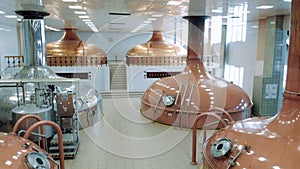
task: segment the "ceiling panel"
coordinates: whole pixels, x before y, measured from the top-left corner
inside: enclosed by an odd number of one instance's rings
[[[66,3],[61,0],[43,0],[43,3],[51,15],[45,18],[45,23],[49,26],[57,28],[69,27],[71,26],[83,31],[92,31],[91,28],[76,15],[73,10],[68,7],[70,5],[81,5],[91,20],[94,24],[98,31],[102,32],[109,31],[117,31],[130,32],[146,21],[150,17],[154,14],[160,14],[164,16],[156,19],[158,20],[162,20],[165,25],[167,20],[167,25],[173,25],[181,20],[183,16],[190,15],[226,16],[231,17],[238,14],[232,11],[238,7],[241,6],[248,12],[246,13],[248,21],[252,21],[275,15],[289,14],[291,3],[280,0],[200,0],[174,0],[176,1],[180,1],[180,5],[171,6],[166,4],[170,1],[168,0],[80,0],[76,3]],[[17,23],[15,19],[8,19],[3,15],[14,15],[17,4],[29,2],[35,2],[38,0],[7,0],[0,3],[0,11],[4,11],[6,14],[0,14],[0,24],[15,25]],[[266,10],[255,9],[260,5],[273,5],[274,8]],[[147,31],[151,30],[151,24],[150,24],[139,30],[140,31]],[[116,13],[113,15],[109,14],[111,13]]]

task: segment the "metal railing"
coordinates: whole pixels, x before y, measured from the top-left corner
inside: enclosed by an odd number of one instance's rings
[[[22,56],[4,56],[4,57],[7,61],[7,67],[9,68],[16,67],[20,67],[24,65],[24,57]]]
[[[186,63],[186,56],[166,56],[156,57],[158,56],[153,57],[149,56],[150,57],[138,56],[126,56],[126,62],[128,66],[139,66],[143,65],[150,66],[184,66]]]
[[[48,66],[60,67],[61,66],[66,66],[70,67],[75,66],[98,66],[107,65],[107,57],[99,56],[48,56],[46,60]]]

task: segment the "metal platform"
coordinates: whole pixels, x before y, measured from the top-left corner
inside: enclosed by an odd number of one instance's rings
[[[63,138],[64,154],[64,158],[67,159],[74,159],[76,155],[79,145],[79,139],[77,135],[72,133],[66,133],[68,134],[63,134]],[[58,141],[58,137],[56,133],[51,141],[50,140],[49,152],[54,159],[59,159],[59,154]]]

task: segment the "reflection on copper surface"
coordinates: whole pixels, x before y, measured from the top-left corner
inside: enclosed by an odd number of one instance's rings
[[[162,32],[158,31],[154,31],[151,38],[148,42],[138,45],[135,46],[127,52],[127,63],[130,65],[173,65],[184,64],[186,57],[186,50],[182,47],[168,42],[164,40]]]
[[[187,60],[187,64],[183,71],[175,76],[160,79],[150,86],[143,95],[141,105],[141,111],[144,116],[154,121],[177,126],[190,128],[192,127],[197,116],[203,112],[208,112],[210,108],[217,107],[222,108],[230,113],[234,120],[240,120],[250,116],[250,108],[252,107],[252,103],[246,93],[238,86],[224,80],[216,78],[207,73],[202,61],[203,51],[203,40],[204,22],[206,17],[189,17],[188,20],[193,24],[189,26],[189,38]],[[173,96],[173,103],[169,105],[163,102],[167,96]],[[205,120],[204,118],[199,124],[198,128],[201,128]]]
[[[300,0],[292,0],[291,19],[291,27],[289,52],[288,61],[288,69],[286,87],[282,107],[279,113],[273,117],[269,118],[259,118],[257,117],[237,122],[227,128],[222,129],[216,133],[206,141],[203,147],[203,153],[205,160],[203,166],[206,169],[218,169],[241,168],[249,169],[250,168],[265,168],[280,169],[287,168],[289,169],[298,167],[298,163],[300,156],[299,146],[300,140],[299,133],[300,125],[299,121],[300,115],[300,75],[300,59],[299,55],[300,35],[300,14],[297,9],[300,5]],[[217,159],[212,156],[212,146],[219,140],[225,138],[231,140],[234,146],[229,154],[222,159]],[[242,147],[239,150],[238,147]]]
[[[47,44],[46,48],[47,58],[47,64],[50,66],[82,66],[97,65],[106,64],[106,55],[104,51],[100,48],[92,44],[89,44],[84,42],[78,37],[75,29],[73,28],[65,28],[65,33],[63,37],[59,40],[58,41]]]

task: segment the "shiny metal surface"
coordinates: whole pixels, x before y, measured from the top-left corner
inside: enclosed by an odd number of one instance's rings
[[[152,37],[151,38],[148,42],[138,45],[135,46],[127,52],[127,57],[175,57],[186,56],[186,50],[182,47],[171,43],[164,40],[163,33],[160,31],[153,31]]]
[[[201,113],[208,112],[210,108],[217,107],[225,110],[230,113],[230,114],[234,120],[240,120],[249,117],[252,105],[251,101],[245,92],[239,87],[227,81],[213,77],[206,70],[202,62],[203,50],[203,42],[204,22],[207,17],[205,16],[201,17],[194,16],[186,18],[191,22],[189,25],[189,35],[187,61],[187,64],[183,71],[175,76],[160,79],[153,83],[145,92],[142,98],[141,105],[141,111],[144,116],[154,121],[177,126],[190,128],[192,127],[197,116]],[[176,99],[175,102],[172,106],[168,106],[163,103],[164,98],[169,95],[173,95]],[[198,129],[202,127],[205,121],[205,120],[199,123]]]
[[[39,152],[47,154],[48,153],[41,149],[36,144],[28,140],[21,137],[16,136],[15,134],[7,133],[0,132],[0,151],[2,152],[0,158],[0,168],[7,169],[26,169],[30,168],[25,162],[27,158],[28,155],[32,153],[37,153]],[[52,161],[51,163],[49,159],[44,159],[48,162],[51,169],[57,169],[57,166]]]
[[[255,168],[290,169],[298,167],[300,155],[299,147],[300,139],[299,135],[300,123],[299,124],[300,116],[300,59],[299,55],[300,35],[300,14],[297,9],[300,5],[300,0],[293,0],[292,3],[290,40],[286,89],[284,93],[284,98],[280,112],[273,117],[269,118],[260,118],[256,117],[237,122],[227,128],[222,129],[218,131],[211,137],[207,140],[203,146],[203,154],[205,158],[205,168],[221,169],[236,168],[244,169]],[[213,157],[210,150],[214,142],[223,138],[229,138],[233,143],[233,150],[229,155],[229,157],[221,160]]]
[[[43,19],[23,19],[22,22],[23,39],[24,55],[25,56],[24,61],[25,66],[43,66],[46,64],[45,51],[45,34],[43,33],[45,28],[44,21]]]
[[[25,115],[32,114],[39,116],[42,120],[46,120],[53,121],[54,119],[54,115],[52,109],[52,107],[42,108],[36,106],[36,104],[25,104],[27,105],[18,106],[12,109],[13,123],[14,123],[23,116]],[[20,130],[25,130],[29,128],[32,124],[36,123],[36,120],[27,120],[26,122],[22,123],[22,124],[19,129]],[[45,126],[45,135],[47,138],[51,137],[54,133],[53,129],[49,126]],[[31,137],[33,139],[37,137]],[[38,133],[37,131],[34,132]]]
[[[49,43],[46,45],[47,61],[48,65],[53,66],[68,66],[81,65],[81,60],[90,64],[93,64],[90,62],[97,62],[95,61],[88,61],[89,57],[94,57],[99,58],[100,61],[101,59],[101,63],[106,63],[106,56],[105,51],[104,51],[100,48],[92,44],[89,44],[81,40],[78,36],[76,32],[76,29],[72,28],[65,28],[65,33],[61,39],[55,42]]]

